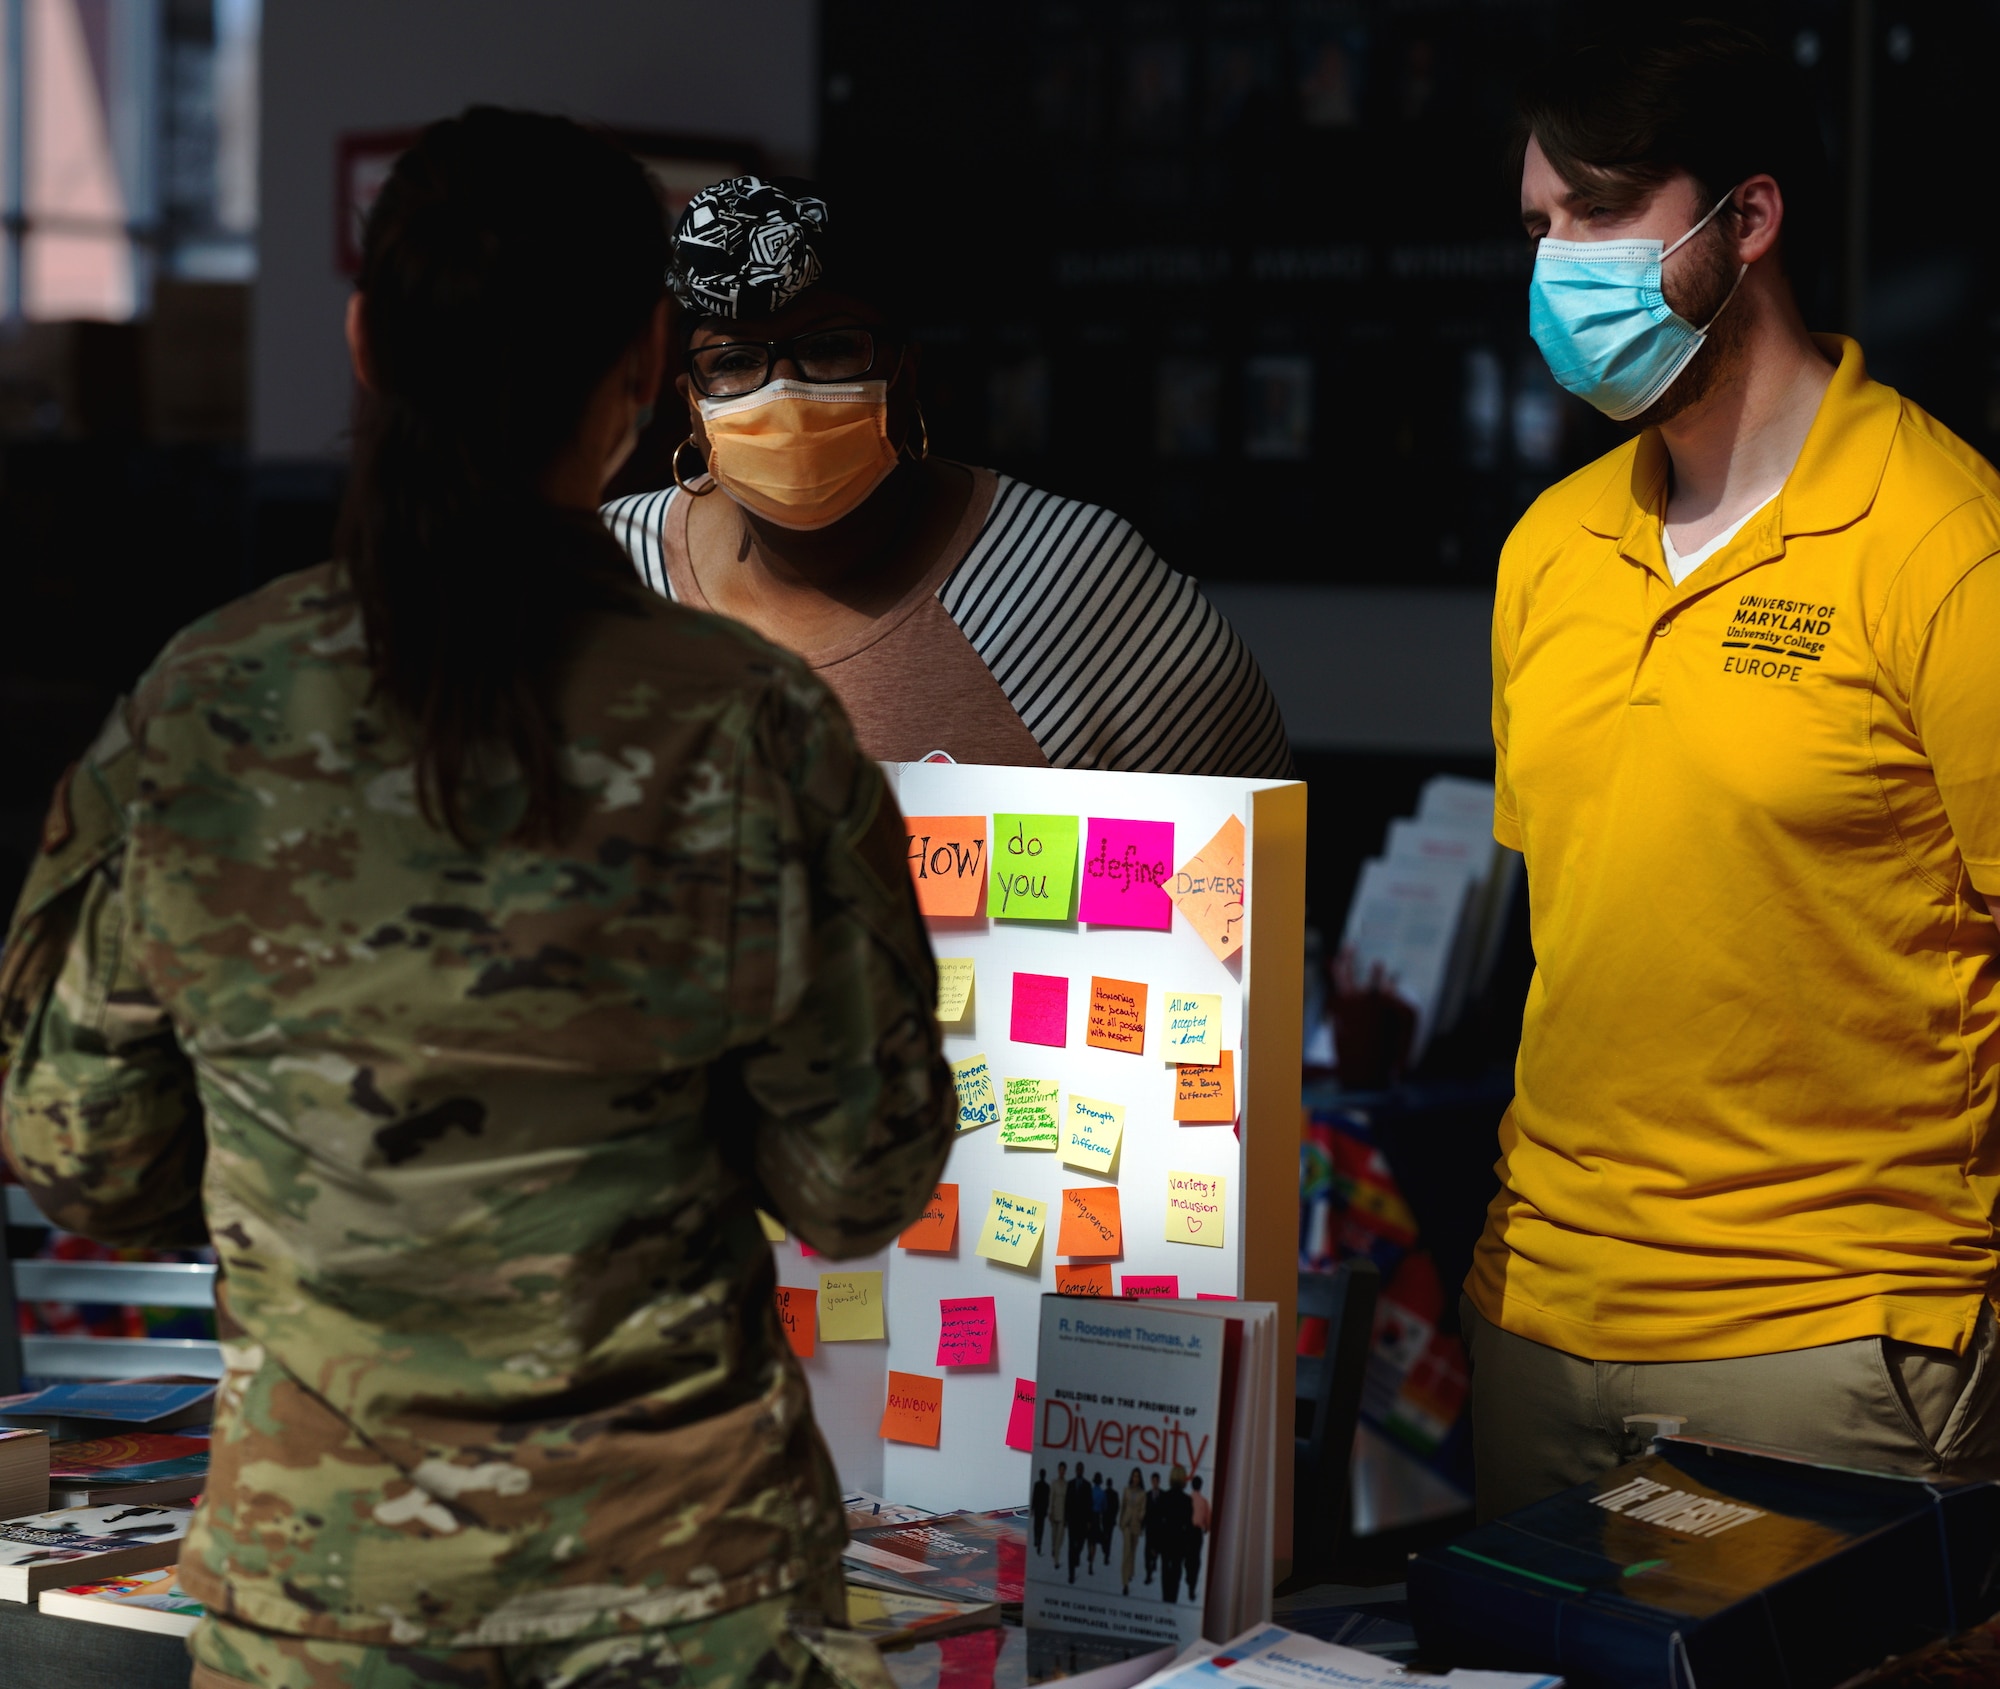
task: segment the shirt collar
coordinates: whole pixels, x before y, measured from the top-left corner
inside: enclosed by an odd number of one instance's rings
[[[1779,497],[1776,516],[1783,537],[1835,531],[1866,515],[1878,490],[1900,416],[1900,398],[1894,390],[1868,379],[1862,350],[1854,340],[1838,336],[1814,336],[1816,346],[1838,362],[1799,457]],[[1656,531],[1670,463],[1658,429],[1649,429],[1639,436],[1626,474],[1614,476],[1581,520],[1585,530],[1620,541],[1623,552],[1650,563],[1659,563],[1658,533],[1641,533],[1649,522]]]

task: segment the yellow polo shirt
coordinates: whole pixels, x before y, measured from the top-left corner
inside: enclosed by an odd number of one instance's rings
[[[1857,345],[1823,340],[1839,367],[1782,495],[1677,587],[1660,544],[1668,458],[1653,431],[1544,493],[1512,533],[1501,563],[1493,634],[1498,839],[1525,852],[1537,970],[1525,1011],[1514,1100],[1501,1126],[1500,1182],[1467,1288],[1480,1313],[1506,1330],[1593,1360],[1690,1360],[1769,1353],[1878,1334],[1962,1352],[1995,1274],[2000,1157],[1993,1121],[2000,1032],[2000,941],[1981,895],[2000,891],[2000,478],[1978,455],[1894,391],[1867,379]]]

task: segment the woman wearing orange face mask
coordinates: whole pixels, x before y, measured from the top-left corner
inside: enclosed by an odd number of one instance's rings
[[[681,313],[690,434],[674,457],[675,487],[618,500],[605,514],[649,585],[681,602],[731,616],[805,658],[845,705],[863,750],[883,761],[915,760],[939,749],[961,762],[1263,777],[1288,775],[1292,759],[1281,718],[1254,660],[1219,613],[1115,514],[930,454],[917,391],[919,356],[875,296],[860,257],[836,243],[830,206],[806,184],[737,177],[698,194],[678,223],[668,284]]]

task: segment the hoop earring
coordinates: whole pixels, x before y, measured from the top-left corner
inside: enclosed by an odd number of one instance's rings
[[[919,435],[919,445],[912,454],[907,436],[903,450],[905,454],[911,456],[912,461],[921,462],[928,458],[930,451],[927,426],[920,403],[914,403],[915,427]]]
[[[676,486],[684,493],[691,497],[706,496],[716,490],[717,483],[711,478],[709,487],[698,489],[691,487],[683,480],[679,466],[682,452],[695,442],[690,434],[675,448],[670,461],[670,466]],[[702,473],[707,474],[707,467],[704,463]]]

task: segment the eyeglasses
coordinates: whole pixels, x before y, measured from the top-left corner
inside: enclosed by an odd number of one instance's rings
[[[773,342],[744,341],[705,345],[689,354],[693,384],[703,396],[719,398],[746,395],[768,384],[779,361],[790,361],[805,382],[832,383],[860,379],[874,373],[879,349],[885,356],[895,349],[888,335],[861,327],[833,327]]]

